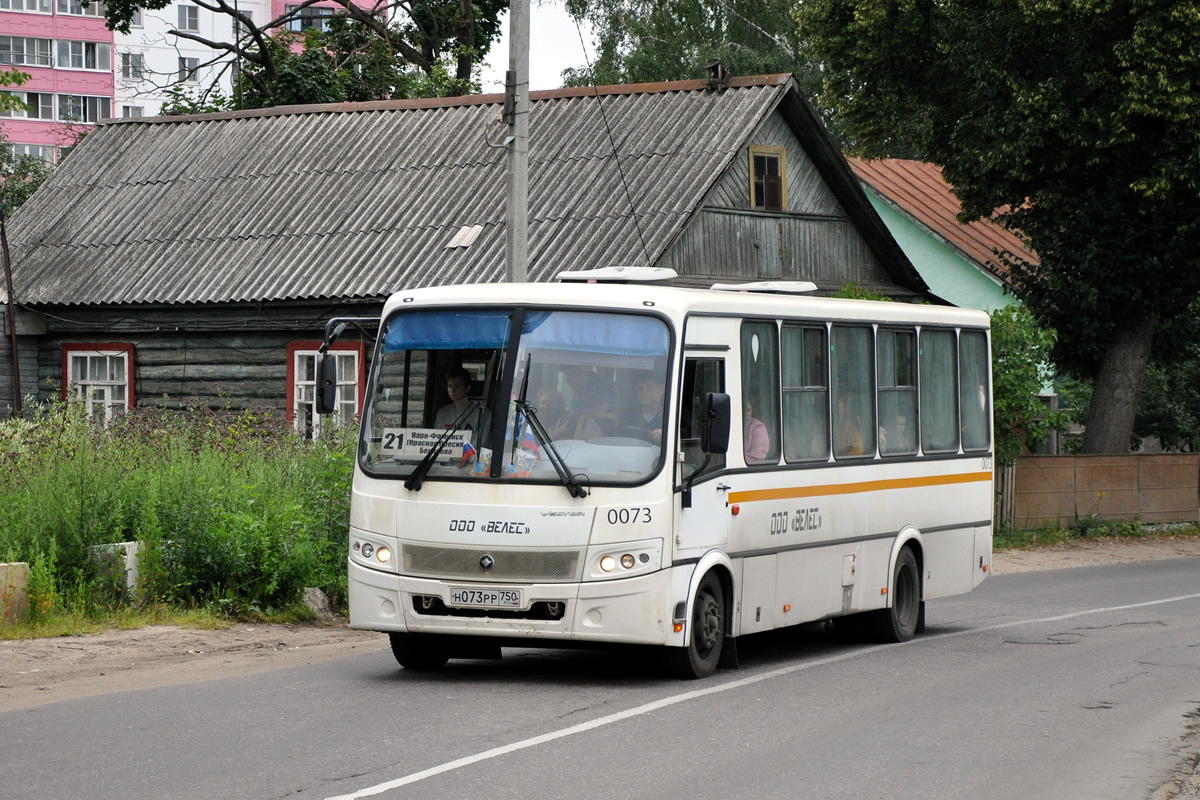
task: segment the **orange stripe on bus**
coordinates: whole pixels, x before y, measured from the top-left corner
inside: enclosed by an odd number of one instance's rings
[[[850,494],[897,489],[915,488],[986,481],[991,481],[992,472],[977,472],[973,473],[867,481],[855,483],[742,491],[729,493],[727,503],[739,503],[820,496]]]

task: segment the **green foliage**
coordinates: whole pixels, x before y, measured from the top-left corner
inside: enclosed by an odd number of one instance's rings
[[[285,26],[301,18],[301,9],[260,26],[223,3],[212,10],[229,18],[228,30],[241,29],[241,35],[228,41],[213,41],[174,31],[178,37],[201,42],[214,49],[214,61],[230,69],[236,61],[241,75],[231,97],[210,94],[213,88],[202,88],[196,98],[183,91],[169,102],[166,111],[196,112],[273,106],[464,94],[478,89],[478,64],[501,33],[498,17],[508,7],[508,0],[484,0],[468,5],[455,0],[426,0],[387,9],[396,16],[389,24],[375,11],[347,0],[338,0],[341,10],[300,34],[289,32]],[[115,0],[107,4],[108,27],[127,33],[135,9],[156,10],[168,7],[172,0]]]
[[[30,75],[15,69],[8,70],[0,69],[0,86],[22,86],[30,79]],[[0,111],[11,111],[26,110],[27,106],[17,94],[6,92],[0,92]]]
[[[202,409],[179,412],[138,411],[116,418],[106,428],[87,418],[78,403],[45,410],[36,420],[13,419],[0,424],[0,550],[40,571],[44,614],[59,610],[90,615],[129,603],[121,573],[97,566],[92,547],[130,541],[141,542],[139,585],[134,595],[140,602],[195,606],[212,605],[233,613],[269,612],[296,603],[307,585],[322,588],[336,604],[345,602],[349,486],[354,450],[354,431],[335,427],[319,442],[303,442],[274,411],[222,414]]]
[[[719,58],[730,75],[755,75],[788,72],[795,73],[806,94],[813,95],[819,85],[819,74],[806,55],[804,45],[789,14],[793,4],[787,0],[732,0],[715,4],[691,0],[600,0],[596,2],[568,0],[566,9],[576,18],[591,21],[597,42],[597,57],[593,67],[596,85],[704,78],[705,61]],[[591,85],[593,76],[587,69],[565,71],[564,78],[568,86]]]
[[[1192,304],[1188,312],[1164,324],[1159,331],[1143,385],[1134,427],[1134,439],[1155,436],[1164,449],[1170,451],[1200,451],[1200,301]]]
[[[1010,257],[1016,292],[1043,326],[1059,331],[1053,358],[1058,367],[1079,377],[1099,376],[1094,397],[1106,414],[1089,420],[1089,428],[1129,436],[1136,399],[1120,387],[1138,385],[1145,366],[1144,353],[1122,360],[1118,345],[1147,324],[1180,316],[1200,292],[1200,50],[1200,0],[1144,0],[1134,3],[973,0],[805,0],[796,8],[801,34],[826,70],[822,99],[854,137],[858,153],[870,156],[907,155],[938,163],[964,206],[963,219],[992,217],[1024,235],[1041,260],[1036,266]]]
[[[1053,429],[1064,429],[1067,421],[1063,414],[1048,409],[1038,396],[1054,375],[1049,360],[1055,338],[1054,332],[1040,329],[1028,310],[1022,306],[1011,306],[998,309],[991,314],[995,451],[998,464],[1011,464],[1026,449],[1037,449]]]
[[[5,216],[10,214],[23,204],[53,171],[52,165],[32,156],[15,154],[9,146],[4,131],[0,130],[0,198]],[[0,93],[0,107],[5,96]]]
[[[856,282],[847,282],[840,287],[832,296],[837,298],[850,299],[869,300],[887,302],[892,302],[892,298],[886,296],[872,290],[862,288]]]

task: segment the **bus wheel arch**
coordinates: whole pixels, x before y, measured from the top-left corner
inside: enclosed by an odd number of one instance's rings
[[[923,632],[925,625],[925,609],[923,593],[923,571],[924,553],[920,536],[914,531],[909,531],[909,536],[898,537],[890,567],[887,604],[884,608],[870,613],[868,617],[873,638],[884,643],[898,643],[910,640],[915,634]]]
[[[692,576],[685,623],[687,627],[686,644],[682,647],[667,647],[666,660],[669,671],[679,677],[690,679],[709,677],[720,666],[736,663],[736,657],[725,650],[734,646],[731,636],[733,612],[733,577],[727,559],[719,558],[702,559]]]

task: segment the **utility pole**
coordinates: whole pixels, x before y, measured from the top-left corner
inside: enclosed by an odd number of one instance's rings
[[[508,126],[509,147],[506,189],[506,281],[511,282],[524,282],[528,280],[528,215],[529,123],[529,0],[512,0],[509,11],[509,64],[506,80],[503,120]]]
[[[12,278],[11,260],[6,232],[5,207],[4,201],[0,199],[0,250],[3,260],[8,305],[7,320],[9,329],[13,371],[14,400],[13,409],[16,416],[22,416],[22,392],[20,380],[20,363],[18,341],[16,332],[15,301]]]

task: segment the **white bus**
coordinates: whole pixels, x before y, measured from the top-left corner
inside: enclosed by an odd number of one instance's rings
[[[990,570],[993,498],[989,320],[982,312],[938,306],[817,298],[812,284],[777,282],[689,289],[659,285],[663,270],[611,268],[560,275],[560,283],[463,285],[399,292],[386,303],[368,381],[352,495],[348,587],[351,628],[388,632],[395,657],[405,668],[434,669],[457,657],[499,657],[501,646],[638,644],[660,647],[676,673],[700,678],[735,662],[739,636],[848,615],[883,641],[905,641],[924,628],[925,600],[972,591]]]

